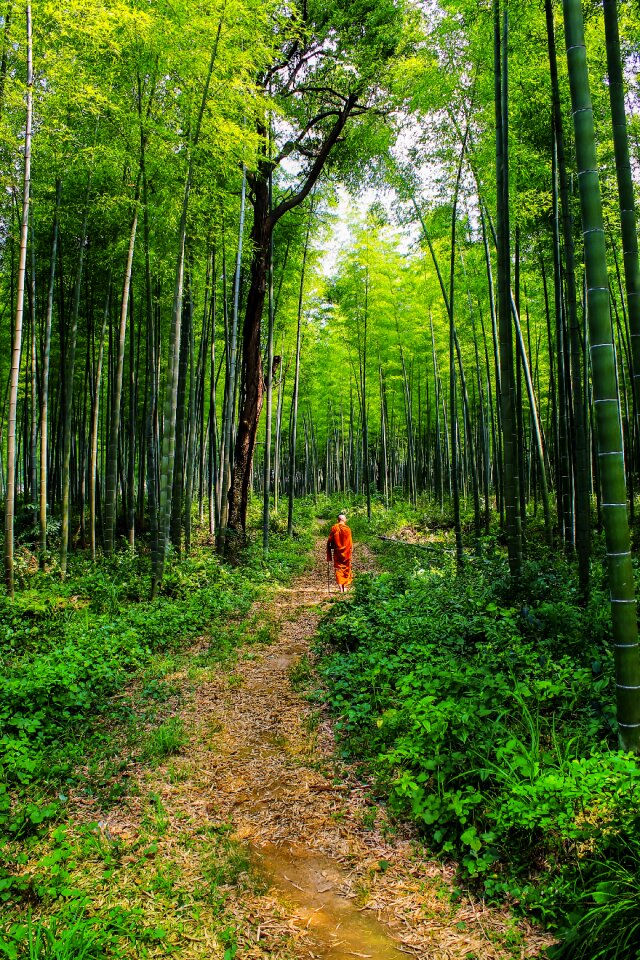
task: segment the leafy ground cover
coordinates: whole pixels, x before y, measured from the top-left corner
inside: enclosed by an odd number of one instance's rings
[[[352,602],[330,611],[320,635],[321,671],[345,756],[369,761],[397,813],[417,822],[434,852],[458,861],[462,881],[482,890],[491,901],[510,897],[564,936],[554,955],[586,959],[640,956],[639,835],[640,771],[637,760],[618,751],[613,722],[614,685],[607,600],[601,563],[594,564],[594,589],[587,607],[579,606],[574,568],[536,543],[519,593],[510,586],[504,555],[494,537],[485,539],[479,551],[469,551],[462,573],[456,573],[446,517],[427,505],[414,512],[403,504],[390,514],[376,506],[372,525],[364,524],[364,507],[356,504],[350,516],[356,538],[376,545],[383,574],[359,577]],[[423,546],[408,546],[379,541],[377,535],[399,529]]]
[[[186,737],[180,717],[180,695],[170,678],[182,669],[194,672],[222,665],[231,670],[241,644],[269,642],[272,632],[269,621],[252,614],[252,604],[274,584],[286,582],[306,564],[313,530],[312,505],[299,505],[300,534],[290,541],[274,519],[268,560],[263,559],[261,542],[248,546],[241,567],[228,568],[205,542],[198,543],[190,556],[171,560],[159,598],[150,602],[149,561],[145,553],[122,552],[94,563],[75,557],[63,583],[54,565],[43,574],[26,562],[24,587],[13,602],[0,600],[0,898],[6,916],[0,930],[0,956],[33,960],[115,956],[169,950],[181,933],[180,923],[171,928],[166,921],[189,886],[190,904],[195,895],[186,880],[170,874],[172,866],[153,863],[154,838],[168,829],[159,797],[149,796],[145,831],[125,848],[117,838],[106,836],[99,823],[86,823],[78,830],[68,809],[84,799],[98,798],[102,809],[118,804],[129,788],[128,768],[152,767],[181,751]],[[205,845],[211,874],[195,897],[205,901],[220,944],[228,941],[228,958],[234,955],[232,934],[225,931],[222,887],[246,869],[240,853],[223,830],[213,833]],[[158,903],[157,923],[150,924],[134,904],[99,909],[99,889],[114,882],[124,863],[137,884],[146,872]]]

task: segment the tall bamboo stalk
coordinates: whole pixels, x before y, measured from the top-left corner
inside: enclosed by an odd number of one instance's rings
[[[291,413],[289,449],[288,520],[287,531],[290,538],[293,534],[293,519],[295,488],[295,477],[298,407],[300,368],[302,318],[306,266],[314,204],[312,199],[309,211],[301,271],[298,301],[295,366]]]
[[[636,425],[636,431],[640,432],[640,273],[636,215],[634,191],[630,159],[625,104],[624,85],[621,60],[617,10],[617,0],[603,0],[609,82],[609,92],[612,120],[614,148],[619,197],[625,283],[630,334],[632,361],[631,369]]]
[[[268,554],[269,542],[271,463],[272,427],[273,384],[274,366],[274,297],[273,274],[273,230],[269,239],[270,253],[268,271],[268,312],[266,379],[266,410],[263,482],[263,549],[265,556]],[[269,175],[269,211],[273,209],[273,170]]]
[[[21,354],[29,215],[29,204],[31,180],[31,155],[33,100],[33,61],[31,4],[27,1],[26,8],[27,77],[26,88],[26,107],[22,217],[21,225],[17,291],[11,364],[7,443],[7,472],[5,518],[5,542],[4,546],[5,578],[9,597],[14,598],[14,529],[16,470],[16,425]]]
[[[78,322],[82,283],[88,219],[88,195],[82,223],[71,320],[67,341],[67,353],[64,378],[64,409],[62,413],[62,432],[63,438],[61,472],[62,490],[62,507],[60,561],[60,569],[62,578],[66,577],[70,526],[71,494],[71,457],[73,422],[73,401]],[[89,195],[90,185],[87,191]]]
[[[49,381],[52,323],[58,243],[59,222],[62,188],[61,179],[56,179],[56,198],[52,236],[49,280],[42,357],[41,388],[40,421],[40,479],[39,502],[40,552],[39,562],[40,568],[44,570],[47,546],[47,539],[48,447],[48,421]]]
[[[159,515],[158,549],[155,566],[152,572],[152,594],[162,579],[165,560],[169,545],[176,438],[176,419],[178,392],[178,377],[182,315],[187,221],[194,171],[194,153],[198,145],[209,94],[225,13],[224,2],[210,59],[194,130],[190,141],[187,169],[184,183],[178,237],[178,245],[174,283],[172,318],[169,346],[169,353],[163,410],[164,415],[160,470]]]
[[[508,0],[504,0],[502,24],[500,14],[500,0],[494,0],[494,55],[495,77],[496,156],[497,206],[498,293],[498,309],[500,352],[501,398],[504,469],[504,495],[507,539],[510,571],[514,581],[520,578],[522,567],[522,543],[519,504],[519,482],[516,442],[514,365],[510,299],[509,161],[508,88]]]
[[[121,408],[124,373],[124,362],[129,301],[135,244],[137,230],[139,206],[139,180],[135,189],[134,211],[130,233],[120,309],[120,320],[115,363],[115,377],[113,383],[113,395],[107,465],[105,511],[105,530],[104,551],[108,556],[113,552],[115,540],[118,456],[120,436]]]
[[[91,414],[89,485],[90,550],[92,559],[96,560],[96,501],[97,479],[98,440],[103,361],[105,336],[109,317],[111,285],[111,270],[109,270],[101,328],[99,334],[97,347],[98,351],[95,366],[93,396],[93,404]]]
[[[566,166],[563,125],[559,89],[552,0],[545,0],[545,7],[552,93],[553,125],[562,217],[562,234],[565,265],[562,276],[566,287],[566,304],[568,327],[570,364],[567,373],[571,381],[571,395],[576,401],[572,408],[575,438],[575,539],[578,562],[580,587],[583,597],[587,596],[589,588],[590,531],[590,504],[588,490],[588,454],[586,442],[586,420],[583,400],[584,384],[582,369],[575,272],[575,258],[569,182]]]
[[[602,505],[606,542],[613,631],[618,720],[623,749],[640,752],[640,663],[635,595],[627,510],[625,470],[619,399],[616,381],[615,355],[610,321],[608,275],[593,114],[590,94],[581,0],[563,0],[566,45],[581,203],[594,403],[597,428],[597,450],[603,501]]]

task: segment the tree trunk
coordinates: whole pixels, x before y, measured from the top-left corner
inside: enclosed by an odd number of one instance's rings
[[[609,82],[609,87],[620,211],[624,269],[631,348],[631,362],[630,366],[635,417],[636,436],[640,438],[640,276],[635,201],[628,142],[623,78],[621,62],[616,0],[603,0]]]
[[[59,218],[62,185],[59,177],[56,181],[56,201],[53,226],[49,281],[42,358],[40,427],[40,479],[39,516],[40,538],[40,568],[44,569],[47,547],[48,450],[48,406],[51,336],[58,242]]]
[[[510,271],[508,109],[508,8],[505,0],[503,14],[503,36],[501,41],[500,0],[494,0],[495,84],[497,211],[498,286],[499,290],[498,301],[502,422],[504,467],[503,482],[509,564],[512,579],[519,580],[522,568],[522,544],[519,505],[519,483],[514,402],[515,396],[512,329],[510,303]]]
[[[216,396],[215,349],[217,290],[215,247],[211,256],[211,315],[210,381],[209,392],[209,530],[211,538],[214,538],[219,521],[218,502],[218,467],[217,452],[218,448]]]
[[[270,237],[269,263],[268,270],[268,318],[267,351],[266,414],[263,483],[263,550],[266,557],[268,553],[269,543],[269,528],[271,472],[272,422],[272,411],[274,364],[274,299],[273,276],[273,230]],[[271,170],[269,176],[268,191],[269,212],[273,209],[273,175]]]
[[[318,150],[313,163],[300,189],[282,200],[273,211],[269,212],[268,191],[268,176],[273,165],[264,159],[252,179],[254,201],[254,219],[251,236],[252,242],[252,260],[243,334],[243,354],[241,392],[241,408],[235,447],[233,472],[228,497],[228,545],[238,545],[244,538],[253,455],[264,390],[261,351],[261,327],[270,261],[270,240],[275,223],[290,210],[298,206],[307,198],[319,176],[333,147],[340,137],[349,118],[357,103],[357,94],[352,93],[346,99],[331,130]],[[258,122],[258,135],[264,144],[267,133],[265,123]]]
[[[619,395],[616,388],[615,357],[610,324],[607,264],[593,115],[589,86],[581,0],[563,0],[568,69],[571,93],[583,229],[592,375],[597,433],[597,444],[603,501],[602,505],[606,541],[613,630],[618,718],[622,748],[636,752],[640,751],[640,663],[635,595],[627,511],[624,456],[621,431]]]
[[[134,202],[134,214],[131,228],[120,310],[120,322],[115,363],[115,374],[113,384],[113,396],[109,437],[106,483],[105,516],[105,535],[104,550],[108,556],[114,551],[116,524],[116,495],[122,395],[126,336],[129,300],[135,243],[138,219],[138,186],[136,186]]]
[[[61,416],[63,441],[62,448],[61,478],[62,482],[62,512],[60,558],[61,578],[66,576],[69,539],[70,512],[71,462],[73,411],[73,400],[78,320],[88,220],[88,198],[83,217],[71,320],[71,326],[67,340],[67,353],[64,380],[64,404]]]
[[[245,532],[251,469],[258,424],[263,402],[264,386],[261,346],[261,326],[271,258],[270,253],[269,201],[267,180],[258,174],[254,184],[254,217],[251,235],[253,253],[243,335],[242,382],[243,386],[231,481],[228,497],[228,547],[233,555],[234,548],[242,539]]]
[[[220,511],[219,550],[225,550],[232,482],[231,452],[235,411],[236,370],[237,358],[237,339],[239,315],[241,271],[246,201],[246,170],[243,166],[243,174],[241,194],[240,216],[234,285],[234,297],[230,331],[229,329],[226,293],[226,266],[223,247],[223,291],[227,358],[225,384],[225,400],[223,414],[223,436],[220,469],[221,476],[220,489],[221,504]]]
[[[31,150],[32,128],[33,88],[32,37],[31,3],[26,3],[27,66],[27,84],[22,219],[21,227],[16,307],[13,335],[10,384],[7,444],[7,474],[5,516],[5,542],[4,546],[5,574],[8,596],[14,598],[14,526],[16,462],[16,421],[21,355],[29,214],[29,203],[31,180]]]
[[[300,368],[302,314],[306,265],[311,226],[313,214],[313,202],[309,212],[301,272],[298,302],[295,365],[289,439],[288,518],[287,533],[290,538],[293,534],[293,514],[295,491],[295,475],[299,384]]]

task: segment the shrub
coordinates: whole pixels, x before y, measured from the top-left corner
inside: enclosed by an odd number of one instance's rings
[[[605,598],[597,591],[586,610],[576,605],[574,577],[562,561],[533,568],[531,596],[507,594],[504,560],[486,555],[469,561],[452,588],[452,564],[446,557],[398,576],[360,577],[352,602],[330,612],[321,629],[322,674],[344,753],[352,759],[368,759],[387,791],[393,809],[418,823],[434,851],[457,858],[463,875],[490,897],[521,896],[553,925],[561,923],[571,897],[592,897],[581,884],[595,860],[604,861],[631,831],[630,818],[640,802],[640,770],[635,759],[615,750],[613,671]],[[554,904],[543,889],[561,876],[563,887]]]

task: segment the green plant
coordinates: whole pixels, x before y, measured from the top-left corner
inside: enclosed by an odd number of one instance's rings
[[[144,752],[145,759],[159,761],[180,752],[186,744],[188,739],[182,719],[178,717],[172,717],[153,730],[149,734]]]
[[[288,676],[291,686],[294,691],[301,691],[308,687],[313,677],[313,668],[308,654],[303,654],[289,669]]]
[[[86,915],[83,905],[71,907],[53,915],[49,921],[33,920],[30,916],[26,922],[5,926],[0,941],[0,955],[8,960],[104,960],[107,956],[114,959],[126,956],[123,948],[125,944],[145,940],[157,943],[164,935],[160,929],[141,930],[136,914],[116,908],[95,916]]]
[[[489,553],[470,558],[451,591],[449,556],[416,559],[393,574],[359,578],[351,603],[332,610],[323,622],[318,646],[327,699],[333,712],[341,750],[350,760],[367,760],[387,791],[392,810],[417,822],[434,850],[457,859],[466,882],[481,884],[488,897],[518,896],[552,925],[560,923],[568,908],[569,892],[578,897],[590,864],[599,857],[620,863],[620,848],[611,841],[629,833],[629,813],[640,803],[640,774],[634,759],[616,751],[612,725],[612,662],[608,627],[598,608],[604,606],[597,588],[587,609],[577,607],[574,577],[562,561],[529,564],[531,590],[517,595],[508,588],[503,558]],[[563,892],[545,896],[544,890],[560,883]]]
[[[109,740],[97,718],[108,716],[112,725],[134,727],[151,722],[171,691],[163,677],[173,669],[174,659],[189,641],[206,633],[211,638],[206,660],[218,663],[246,639],[243,620],[259,590],[251,571],[227,569],[210,549],[199,549],[167,569],[169,592],[149,603],[148,557],[127,550],[91,564],[80,556],[71,558],[64,583],[53,572],[43,573],[32,567],[28,588],[12,602],[0,596],[0,835],[21,836],[37,832],[59,813],[58,793],[87,752],[107,750]],[[148,759],[160,759],[182,748],[183,734],[174,722],[152,734],[148,747]],[[300,550],[284,538],[273,538],[280,557],[274,564],[278,570],[283,560],[300,565]],[[96,780],[83,786],[92,792],[107,790],[115,797],[123,784],[106,782],[102,773],[96,770]],[[134,697],[117,696],[131,678],[145,673],[142,691]],[[33,787],[42,781],[48,785],[44,791]],[[266,629],[258,639],[267,640]]]
[[[618,960],[623,957],[627,960],[640,960],[640,846],[636,836],[627,838],[628,846],[624,852],[618,851],[624,858],[623,863],[612,860],[597,861],[590,869],[585,889],[569,912],[569,924],[565,939],[549,950],[549,956],[555,960]]]

